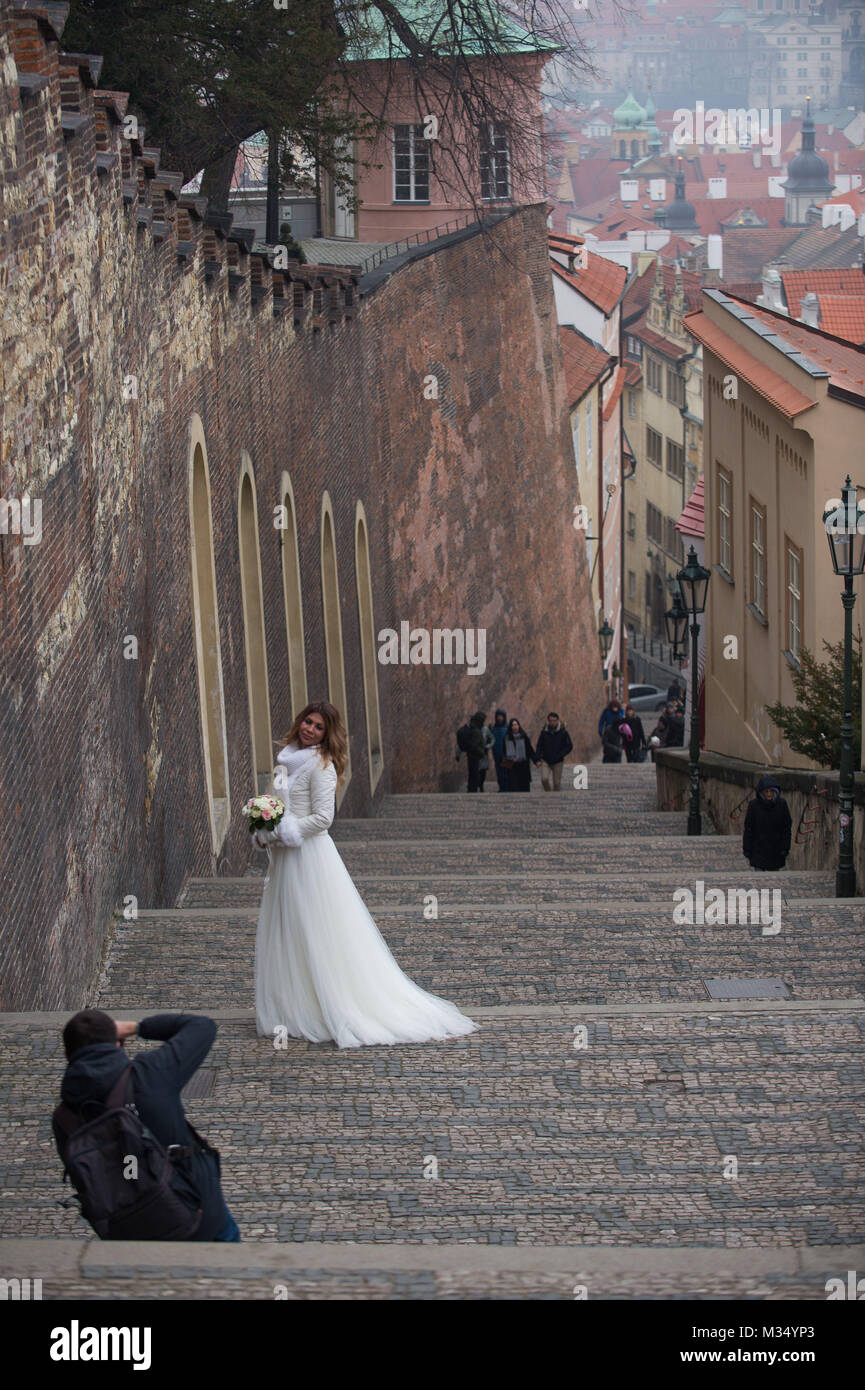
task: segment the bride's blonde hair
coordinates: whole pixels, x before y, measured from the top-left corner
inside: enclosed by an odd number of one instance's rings
[[[348,762],[348,736],[339,711],[329,701],[314,701],[307,704],[295,717],[289,730],[283,737],[282,747],[294,741],[300,743],[299,732],[301,724],[312,713],[318,713],[326,724],[323,738],[318,747],[323,758],[331,760],[339,780],[342,776]]]

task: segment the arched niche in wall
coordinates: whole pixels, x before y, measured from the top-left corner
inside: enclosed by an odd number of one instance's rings
[[[322,500],[321,523],[321,580],[328,683],[328,699],[340,712],[347,732],[349,732],[338,575],[332,505],[329,495],[326,491]],[[341,803],[351,779],[350,745],[348,762],[337,793],[337,806]]]
[[[355,538],[356,581],[366,717],[370,788],[373,794],[383,769],[383,756],[379,699],[376,637],[373,612],[373,600],[367,522],[362,502],[358,501],[356,509]]]
[[[199,699],[200,726],[211,835],[211,850],[214,855],[219,853],[227,833],[230,817],[227,739],[212,522],[211,497],[206,442],[201,418],[194,414],[189,427],[188,496],[190,535],[191,598]]]
[[[295,503],[289,474],[283,471],[281,483],[280,533],[291,710],[291,720],[308,703],[300,563]]]
[[[245,452],[241,459],[238,499],[238,534],[248,698],[250,717],[252,757],[257,793],[270,792],[275,753],[272,743],[263,596],[255,483],[251,460]]]

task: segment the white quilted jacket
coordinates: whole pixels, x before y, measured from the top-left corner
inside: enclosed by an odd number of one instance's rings
[[[324,763],[319,756],[300,770],[292,780],[287,791],[280,787],[280,775],[285,778],[285,769],[279,765],[273,769],[274,795],[280,796],[286,803],[286,811],[274,832],[285,847],[299,847],[306,838],[327,832],[334,819],[337,775],[332,762]]]

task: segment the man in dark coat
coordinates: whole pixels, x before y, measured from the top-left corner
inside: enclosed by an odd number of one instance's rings
[[[122,1049],[125,1038],[138,1034],[141,1038],[164,1041],[164,1047],[137,1055],[132,1062],[132,1087],[130,1097],[143,1123],[163,1146],[178,1145],[190,1147],[189,1172],[200,1197],[204,1215],[193,1239],[203,1241],[239,1242],[239,1230],[225,1203],[221,1188],[219,1158],[215,1151],[202,1151],[186,1122],[180,1092],[206,1058],[216,1037],[217,1025],[210,1018],[188,1014],[160,1014],[143,1019],[140,1023],[114,1021],[108,1014],[96,1009],[79,1012],[67,1022],[62,1035],[68,1063],[61,1085],[61,1099],[79,1114],[88,1101],[103,1102],[131,1062]],[[63,1161],[67,1137],[55,1122],[54,1134],[60,1156]],[[86,1106],[84,1120],[96,1118],[99,1108]]]
[[[508,731],[506,711],[502,708],[498,708],[495,712],[494,723],[491,727],[494,743],[492,750],[499,790],[503,792],[508,790],[508,770],[502,766],[503,750],[504,741]]]
[[[603,757],[601,762],[608,763],[621,763],[623,740],[620,731],[622,721],[621,714],[614,721],[608,722],[603,729],[602,736]]]
[[[673,703],[668,703],[664,711],[660,717],[653,733],[660,738],[661,746],[668,747],[683,747],[685,729],[684,718]]]
[[[792,830],[792,820],[788,805],[780,793],[780,788],[773,777],[765,775],[758,781],[756,797],[749,804],[745,819],[743,837],[743,853],[753,868],[760,870],[776,871],[784,867],[791,846]]]
[[[549,713],[547,723],[536,741],[536,755],[540,762],[542,785],[545,791],[560,789],[564,759],[573,748],[572,739],[556,713]]]
[[[630,762],[644,761],[646,756],[645,752],[647,742],[642,721],[631,704],[625,706],[624,717],[624,725],[632,731],[630,741],[623,734],[626,759]]]
[[[483,712],[477,712],[469,721],[469,735],[467,751],[468,774],[467,785],[467,792],[482,792],[488,763],[487,749],[492,743],[488,745],[485,735],[485,723],[486,717]]]

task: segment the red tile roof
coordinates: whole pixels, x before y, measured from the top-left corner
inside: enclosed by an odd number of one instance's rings
[[[827,371],[833,384],[865,397],[865,350],[847,343],[841,342],[818,329],[811,328],[787,317],[753,305],[748,305],[749,313],[792,347],[811,360],[814,365]]]
[[[822,298],[823,294],[849,296],[865,296],[865,276],[861,269],[832,268],[826,269],[780,270],[788,310],[794,319],[801,315],[801,298],[810,291],[817,293]]]
[[[865,344],[865,296],[829,295],[821,293],[818,297],[819,303],[819,324],[824,331],[858,345]]]
[[[602,412],[604,422],[610,421],[621,396],[625,378],[625,370],[622,366],[618,366],[612,390]]]
[[[703,538],[705,534],[705,513],[704,476],[701,475],[676,524],[676,529],[685,535],[697,538]]]
[[[551,259],[552,271],[608,316],[616,306],[627,278],[627,272],[625,268],[589,251],[587,269],[569,272],[556,261]]]
[[[802,233],[802,228],[743,228],[739,229],[728,229],[724,232],[722,246],[724,279],[732,281],[752,281],[761,276],[764,266],[777,259]]]
[[[807,397],[780,375],[753,357],[701,310],[687,315],[684,320],[689,332],[710,351],[790,420],[812,408],[817,403]]]
[[[599,380],[606,370],[616,363],[616,358],[607,353],[578,330],[570,326],[561,325],[559,331],[567,393],[568,405],[572,406],[584,397],[590,388]]]
[[[548,235],[548,243],[551,251],[556,251],[562,254],[574,254],[584,242],[584,236],[551,231]]]
[[[624,363],[625,378],[625,384],[630,387],[638,385],[642,380],[642,370],[641,365],[637,362],[628,360]]]
[[[848,205],[857,213],[865,211],[865,189],[858,187],[846,193],[840,193],[822,200],[821,206],[825,204],[834,205]]]

